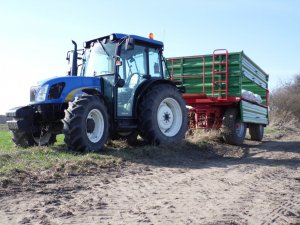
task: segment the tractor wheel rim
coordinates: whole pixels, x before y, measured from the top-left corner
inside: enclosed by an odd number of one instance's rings
[[[157,120],[160,131],[165,135],[169,137],[175,136],[179,131],[182,125],[182,119],[183,117],[180,105],[179,104],[175,99],[171,98],[165,98],[160,104],[158,108],[157,115]]]
[[[50,139],[52,134],[51,132],[48,132],[42,135],[37,137],[35,136],[33,136],[33,138],[36,144],[40,145],[44,145],[48,144],[48,143]]]
[[[89,113],[86,120],[86,124],[88,124],[88,120],[92,120],[94,124],[94,129],[92,130],[88,130],[88,127],[86,127],[86,133],[89,140],[93,143],[97,143],[102,138],[104,131],[104,119],[102,114],[99,109],[94,109],[89,112]]]

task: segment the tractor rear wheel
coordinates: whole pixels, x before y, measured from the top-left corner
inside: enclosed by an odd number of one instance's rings
[[[249,131],[251,138],[251,140],[256,141],[261,141],[263,139],[264,131],[264,126],[261,124],[249,124]]]
[[[65,117],[63,120],[64,127],[63,132],[65,136],[65,143],[67,144],[68,148],[77,151],[98,151],[102,149],[107,140],[109,127],[107,109],[102,99],[97,96],[82,96],[77,98],[72,102],[70,102],[67,110],[65,110]]]
[[[246,124],[241,121],[238,109],[236,108],[228,108],[225,112],[223,118],[221,130],[221,133],[223,138],[226,143],[234,145],[241,145],[243,142],[245,138],[246,132]]]
[[[185,103],[181,95],[178,91],[176,87],[168,84],[159,84],[150,89],[143,97],[140,104],[139,109],[139,128],[140,134],[145,141],[152,144],[168,144],[177,143],[181,141],[185,136],[187,128],[188,121],[187,116],[187,112]]]

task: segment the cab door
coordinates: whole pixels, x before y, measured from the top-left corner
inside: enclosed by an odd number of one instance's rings
[[[135,45],[134,49],[125,51],[124,48],[125,47],[121,48],[120,57],[122,64],[119,68],[118,75],[119,73],[120,78],[124,79],[125,83],[124,87],[118,87],[117,92],[117,117],[133,117],[133,109],[132,111],[134,101],[134,97],[137,87],[144,81],[146,76],[148,73],[148,49],[144,46],[139,45]]]

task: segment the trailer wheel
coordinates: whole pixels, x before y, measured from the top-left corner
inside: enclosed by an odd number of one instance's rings
[[[187,119],[187,113],[185,103],[182,97],[178,91],[176,87],[168,84],[159,84],[150,89],[143,97],[139,106],[139,130],[141,135],[144,140],[151,144],[166,144],[177,143],[181,141],[185,136],[186,131],[188,122]]]
[[[97,151],[101,150],[103,146],[106,142],[108,137],[108,125],[109,127],[108,119],[108,115],[106,107],[104,104],[103,100],[96,96],[82,96],[77,98],[72,102],[70,102],[67,110],[65,110],[65,117],[63,120],[64,127],[63,128],[63,132],[65,136],[65,143],[67,144],[68,148],[77,151],[93,151],[91,150]]]
[[[242,122],[241,121],[239,114],[239,112],[237,108],[228,108],[225,112],[223,118],[221,130],[221,133],[223,138],[226,143],[234,145],[241,145],[243,142],[245,138],[246,130],[246,124]]]
[[[22,131],[12,131],[13,135],[13,139],[12,139],[15,144],[20,147],[42,146],[46,146],[53,145],[56,141],[56,135],[50,132],[48,132],[42,135],[33,134]]]
[[[261,141],[263,139],[264,131],[264,126],[261,124],[249,124],[249,131],[251,138],[251,140],[256,141]]]

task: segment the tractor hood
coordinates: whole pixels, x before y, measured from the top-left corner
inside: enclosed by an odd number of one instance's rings
[[[35,86],[31,87],[30,92],[30,104],[43,104],[58,103],[62,103],[70,101],[74,99],[75,97],[83,94],[85,89],[92,89],[96,90],[100,92],[101,83],[99,78],[94,77],[70,76],[63,77],[56,77],[40,81]]]

